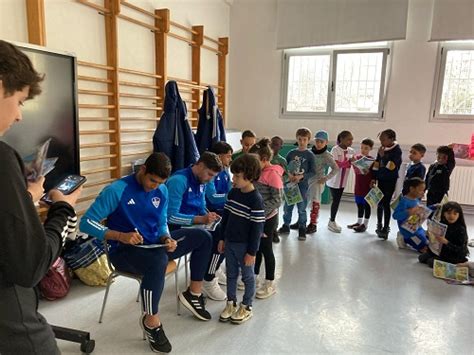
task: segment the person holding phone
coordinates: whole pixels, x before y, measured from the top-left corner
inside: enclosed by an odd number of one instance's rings
[[[53,203],[49,208],[44,225],[40,221],[35,205],[44,193],[44,177],[39,177],[35,182],[27,182],[23,161],[17,152],[6,143],[0,141],[0,194],[1,198],[0,213],[0,353],[4,355],[13,354],[59,354],[54,334],[51,327],[37,311],[38,297],[34,289],[60,254],[67,234],[75,230],[77,218],[73,207],[81,192],[81,188],[67,196],[56,190],[52,190],[49,195]],[[10,43],[0,40],[0,136],[4,135],[14,123],[21,121],[22,117],[21,108],[26,101],[41,93],[40,84],[44,78],[37,73],[28,57],[17,48]]]

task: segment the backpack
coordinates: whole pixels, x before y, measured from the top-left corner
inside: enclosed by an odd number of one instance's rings
[[[40,282],[38,286],[42,297],[46,299],[51,301],[60,298],[65,297],[69,291],[71,283],[71,278],[66,264],[64,260],[59,256],[50,268],[47,273]]]

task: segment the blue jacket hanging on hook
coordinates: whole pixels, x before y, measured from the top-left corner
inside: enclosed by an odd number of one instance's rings
[[[165,87],[165,91],[164,110],[156,129],[153,138],[154,152],[163,152],[170,158],[172,165],[172,171],[180,170],[194,163],[199,159],[199,155],[194,138],[187,116],[187,110],[185,102],[181,99],[176,81],[168,81]]]
[[[212,87],[208,85],[208,89],[204,91],[202,105],[198,111],[199,117],[197,129],[195,136],[196,144],[201,154],[211,148],[212,144],[218,141],[226,141],[223,119],[220,111],[218,108],[215,95]]]

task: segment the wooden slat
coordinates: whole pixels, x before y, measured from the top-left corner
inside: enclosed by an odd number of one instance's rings
[[[112,117],[83,117],[79,116],[79,121],[92,122],[110,121],[115,121],[116,119]]]
[[[197,44],[193,41],[185,37],[175,34],[171,32],[169,32],[168,35],[169,36],[180,40],[192,45],[196,45]]]
[[[122,157],[134,156],[141,155],[149,155],[154,151],[152,150],[145,150],[147,151],[142,151],[127,153],[122,153]]]
[[[115,105],[108,105],[90,104],[80,104],[77,106],[81,109],[111,109],[115,107]]]
[[[161,119],[158,117],[121,117],[121,121],[158,121]]]
[[[84,185],[84,189],[89,188],[95,187],[107,184],[116,180],[117,179],[111,178],[109,179],[107,179],[91,183],[88,183]]]
[[[124,73],[149,77],[156,78],[161,78],[161,76],[156,74],[140,71],[123,68],[119,68],[119,72]]]
[[[42,46],[46,46],[46,37],[44,7],[44,0],[26,0],[27,23],[28,31],[28,39],[29,43],[30,43]]]
[[[103,96],[113,96],[113,93],[105,91],[90,90],[78,89],[78,94],[86,95]]]
[[[173,78],[169,77],[170,80],[172,80],[176,81],[178,85],[180,85],[196,89],[203,90],[207,90],[207,87],[205,86],[195,84],[183,79]]]
[[[136,133],[151,132],[155,132],[155,129],[149,128],[142,128],[140,129],[121,129],[121,132],[124,133]]]
[[[112,80],[103,78],[93,77],[88,76],[78,75],[78,80],[89,81],[95,82],[108,83],[112,83]]]
[[[193,29],[180,24],[174,21],[170,21],[170,25],[171,25],[180,29],[188,32],[192,34],[197,34],[197,32],[193,30]]]
[[[114,67],[101,64],[94,63],[90,62],[82,61],[77,61],[77,64],[81,66],[90,67],[98,69],[110,70],[108,71],[114,70]]]
[[[90,175],[105,172],[111,171],[117,169],[117,167],[115,166],[110,166],[110,167],[94,169],[82,171],[82,175]]]
[[[197,103],[197,100],[187,99],[181,99],[184,101],[188,103]]]
[[[145,140],[127,141],[122,141],[121,144],[122,146],[127,145],[135,145],[148,144],[152,141],[150,138],[149,140]]]
[[[213,84],[201,82],[201,85],[206,86],[210,86],[214,88],[215,89],[223,89],[223,87],[216,84]]]
[[[110,10],[109,10],[104,7],[90,2],[86,0],[76,0],[76,2],[77,2],[95,9],[105,14],[109,14],[110,12]]]
[[[119,108],[122,109],[142,110],[149,110],[158,111],[162,111],[162,108],[158,107],[144,106],[126,105],[120,105]]]
[[[90,161],[100,160],[114,158],[118,156],[115,154],[103,154],[105,155],[89,156],[81,156],[80,160],[81,162]]]
[[[205,35],[204,34],[204,39],[212,42],[219,45],[222,45],[222,43],[217,40]]]
[[[161,97],[157,96],[145,95],[136,94],[124,93],[120,93],[119,96],[122,97],[137,98],[142,99],[157,100],[161,100]]]
[[[136,87],[154,89],[158,89],[161,87],[154,85],[146,84],[133,82],[125,81],[119,81],[119,83],[120,85]]]
[[[160,16],[156,15],[153,13],[134,5],[125,0],[121,0],[120,3],[125,6],[136,11],[149,16],[156,19],[160,20],[161,18]]]
[[[102,147],[112,147],[117,145],[117,143],[115,142],[102,142],[100,143],[90,143],[82,144],[80,145],[80,149],[101,148]]]
[[[188,112],[197,112],[198,110],[199,109],[194,109],[190,108],[189,107]]]
[[[223,55],[222,54],[219,50],[209,46],[205,45],[201,45],[202,48],[206,49],[215,53],[219,55]]]
[[[108,129],[104,130],[83,130],[78,133],[81,135],[94,135],[107,134],[111,134],[116,133],[116,130],[112,129]]]
[[[158,32],[160,30],[154,26],[141,21],[135,19],[128,16],[122,14],[118,14],[117,17],[122,19],[136,24],[149,29],[154,32]]]

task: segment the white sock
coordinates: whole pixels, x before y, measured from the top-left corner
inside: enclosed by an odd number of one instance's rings
[[[358,224],[362,224],[362,220],[364,220],[362,218],[358,218],[357,222]]]
[[[191,295],[198,297],[201,296],[201,293],[195,293],[190,290]]]
[[[369,221],[369,219],[364,219],[363,225],[364,224],[367,228]]]

